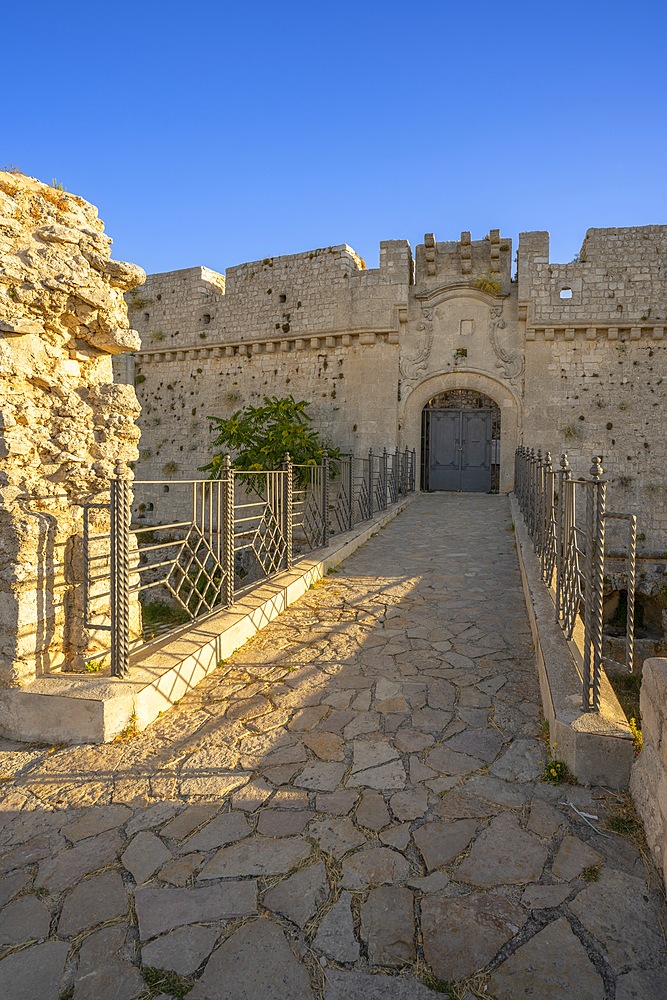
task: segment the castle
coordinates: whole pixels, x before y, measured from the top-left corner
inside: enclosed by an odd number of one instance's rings
[[[134,383],[142,406],[139,479],[197,477],[210,456],[210,416],[224,416],[269,394],[310,400],[315,424],[335,444],[358,455],[386,447],[415,448],[420,465],[422,488],[512,491],[515,449],[519,443],[550,450],[555,462],[566,451],[575,475],[588,473],[592,455],[599,454],[609,481],[609,507],[638,514],[640,589],[657,602],[650,614],[659,617],[667,602],[667,341],[667,226],[588,230],[578,257],[568,264],[550,263],[548,232],[521,233],[514,274],[512,242],[495,229],[479,241],[466,232],[456,241],[439,242],[429,233],[414,254],[404,239],[381,242],[379,268],[370,270],[350,247],[343,245],[232,266],[224,276],[203,266],[149,276],[145,285],[126,295],[131,325],[141,334],[142,351],[118,359],[117,379]]]

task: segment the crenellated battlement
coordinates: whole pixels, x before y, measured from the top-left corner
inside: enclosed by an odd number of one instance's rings
[[[470,284],[474,287],[487,287],[508,294],[511,280],[512,250],[512,240],[500,236],[500,230],[492,230],[484,239],[472,241],[470,232],[462,232],[460,241],[437,242],[433,233],[425,234],[424,243],[416,248],[416,284]]]

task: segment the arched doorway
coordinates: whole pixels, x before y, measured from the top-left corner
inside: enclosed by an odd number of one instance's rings
[[[501,414],[499,406],[493,399],[481,392],[470,388],[457,388],[440,392],[428,400],[422,411],[421,483],[423,489],[468,492],[499,492]]]

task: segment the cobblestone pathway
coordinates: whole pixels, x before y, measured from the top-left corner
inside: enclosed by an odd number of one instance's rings
[[[599,830],[622,803],[605,789],[542,784],[539,695],[506,498],[439,494],[422,497],[145,733],[102,747],[0,747],[1,781],[0,996],[13,1000],[119,1000],[186,995],[191,1000],[426,1000],[446,983],[455,984],[454,997],[648,999],[667,998],[663,930],[667,922],[658,880],[631,839],[595,832],[571,806],[590,815]]]

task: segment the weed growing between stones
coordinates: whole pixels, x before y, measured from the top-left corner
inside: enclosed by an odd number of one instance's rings
[[[617,798],[617,809],[608,816],[606,823],[608,829],[634,842],[641,851],[644,847],[644,835],[642,823],[629,796]]]
[[[573,784],[577,784],[576,778],[569,769],[567,765],[562,761],[552,760],[545,765],[541,778],[542,781],[554,784],[560,784],[564,783]]]
[[[641,675],[633,674],[618,671],[609,671],[608,676],[615,693],[628,720],[633,739],[635,753],[639,754],[643,745],[641,725],[640,702]]]
[[[420,971],[418,977],[421,984],[437,993],[441,993],[454,1000],[454,995],[448,982],[440,980],[430,969],[426,968]]]
[[[169,994],[178,1000],[182,1000],[193,987],[194,982],[171,971],[166,971],[150,967],[141,968],[141,973],[149,989],[139,1000],[149,1000],[162,994]]]
[[[565,783],[575,785],[578,783],[576,778],[564,762],[557,760],[555,752],[556,750],[556,743],[550,744],[551,760],[545,764],[540,780],[541,781],[557,785]]]
[[[449,1000],[467,1000],[471,997],[488,999],[488,986],[489,978],[487,973],[478,973],[467,979],[456,982],[445,981],[438,978],[429,967],[419,961],[414,970],[415,977],[426,987],[449,998]]]
[[[635,718],[631,717],[629,720],[629,724],[633,739],[633,746],[637,757],[643,748],[643,735],[642,731],[637,724]]]
[[[580,876],[585,882],[591,883],[599,881],[600,873],[600,865],[594,865],[582,869]]]
[[[133,713],[127,725],[115,738],[113,742],[121,742],[128,741],[139,735],[138,720],[136,714]]]

